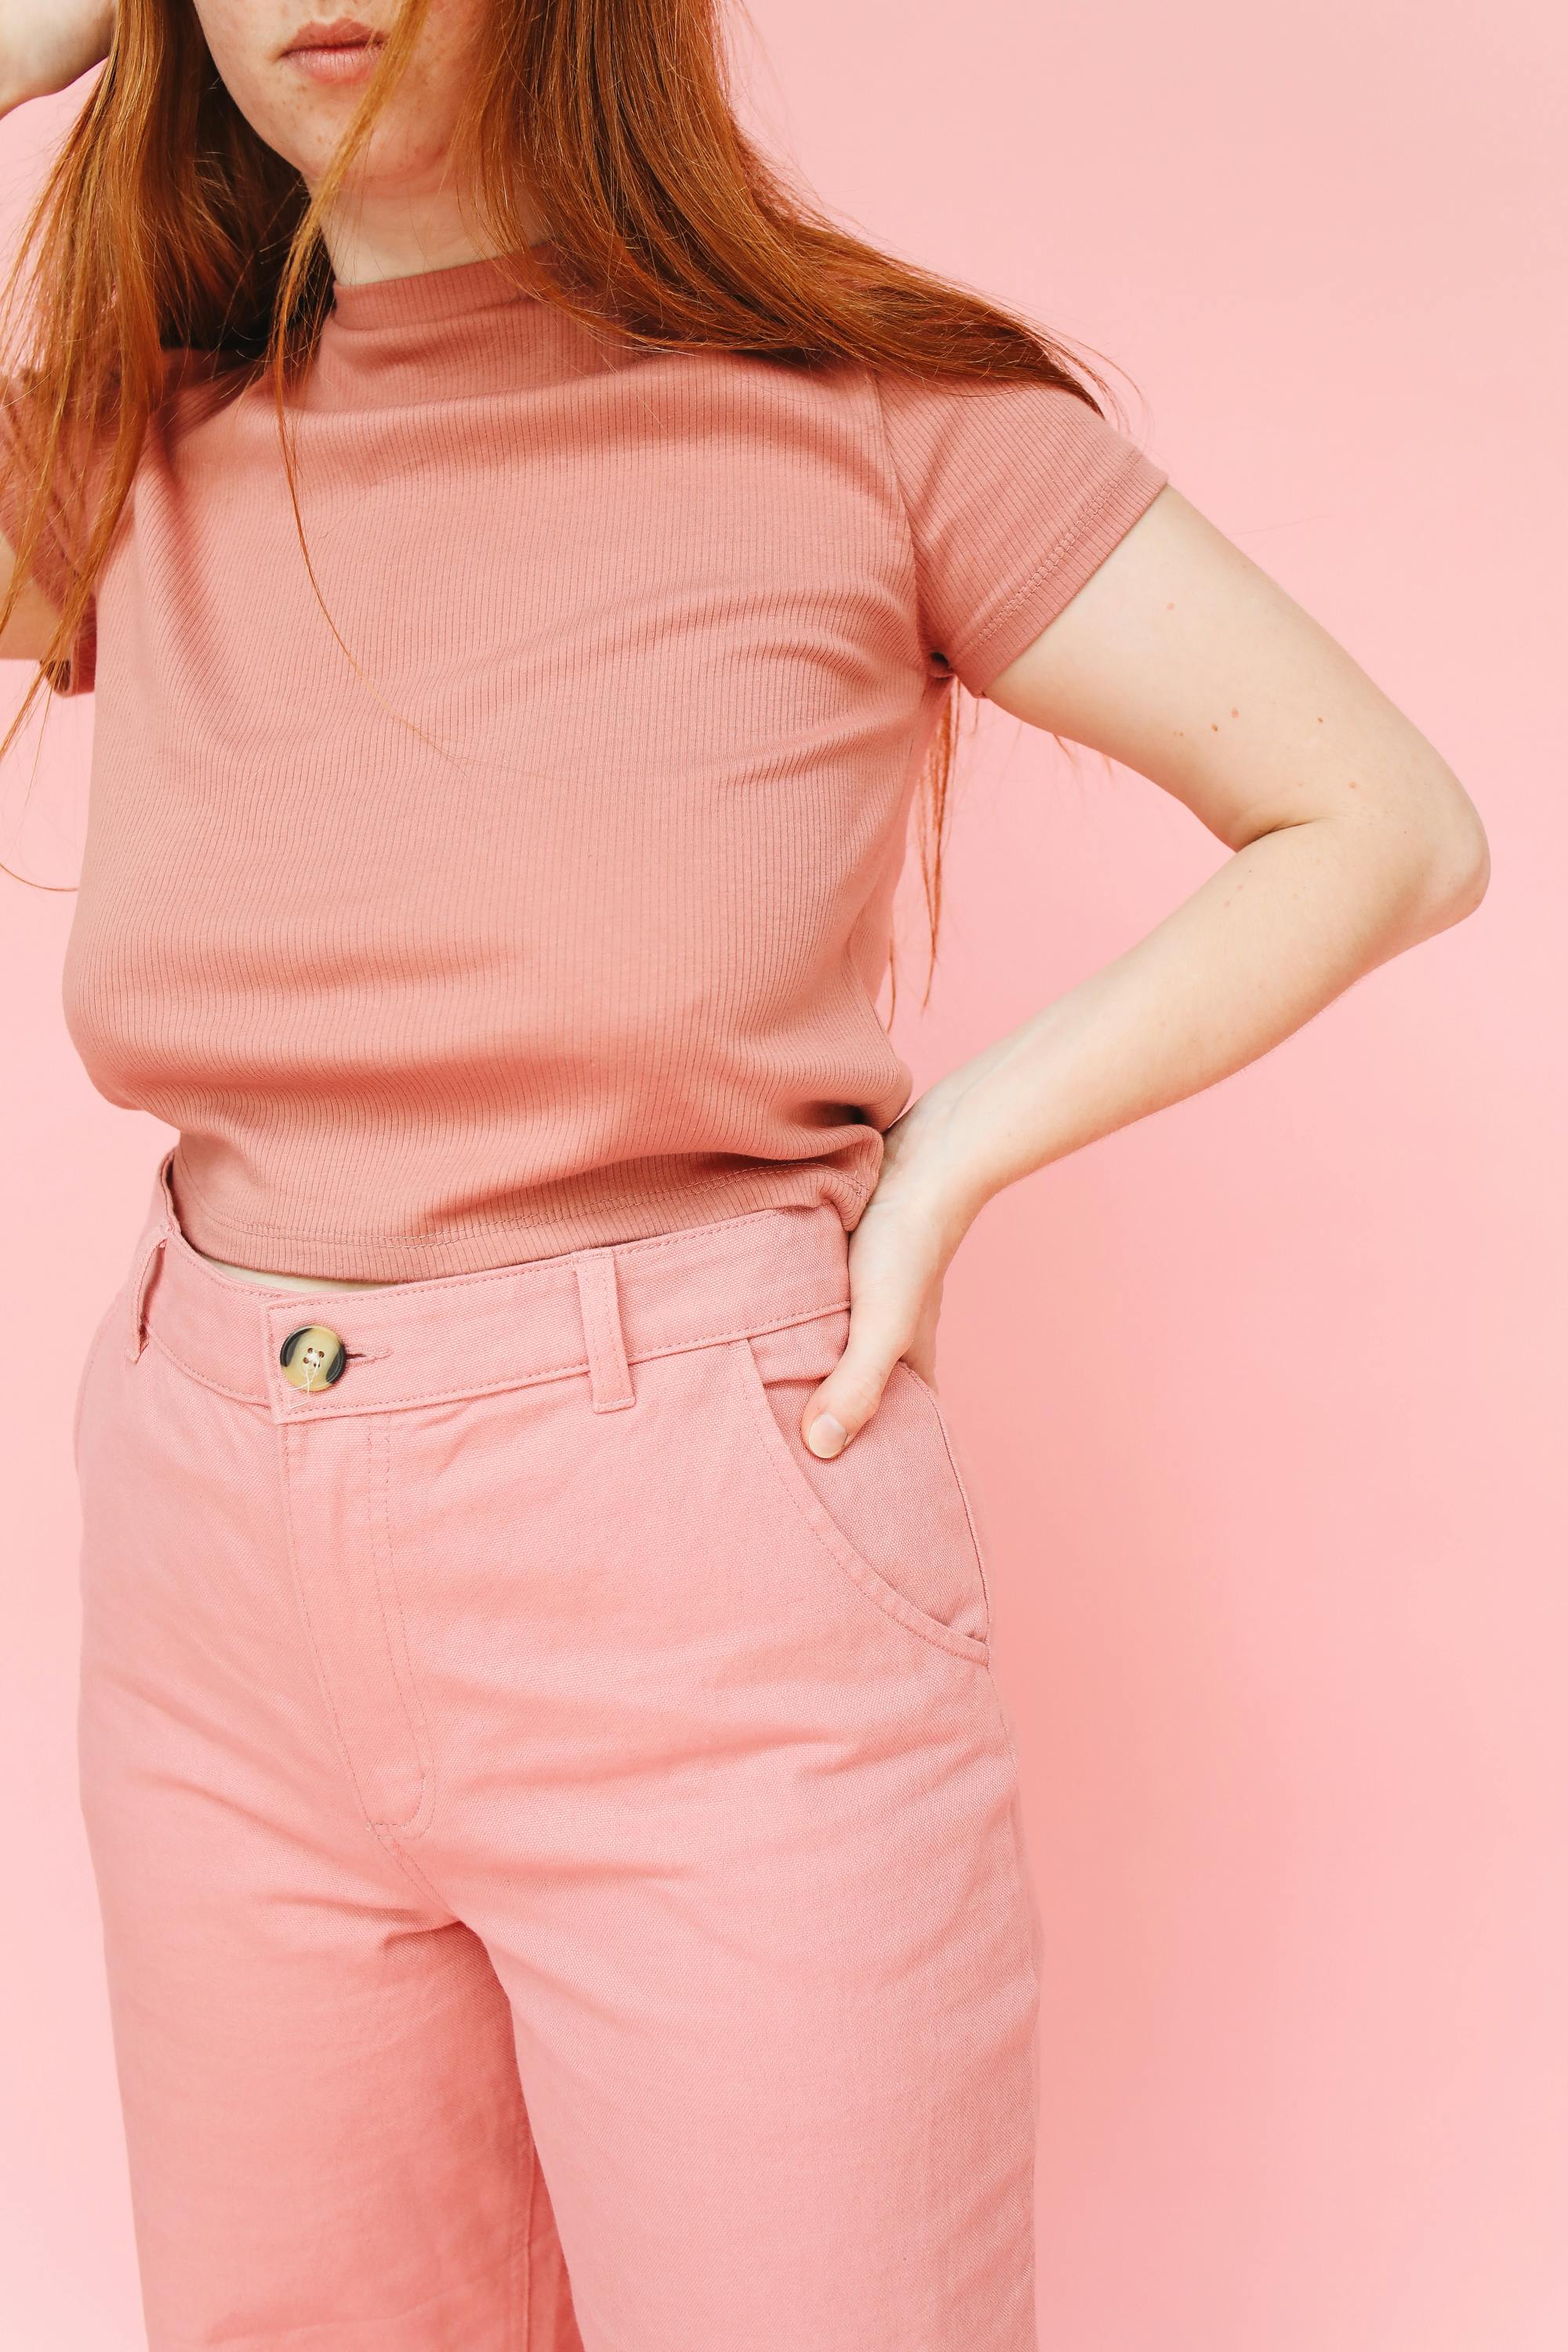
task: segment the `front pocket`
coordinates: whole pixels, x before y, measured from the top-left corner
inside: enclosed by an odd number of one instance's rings
[[[808,1452],[799,1430],[805,1401],[838,1360],[848,1324],[846,1312],[810,1326],[740,1339],[728,1345],[758,1441],[784,1493],[823,1551],[884,1613],[928,1643],[977,1664],[988,1659],[989,1614],[984,1571],[969,1509],[933,1393],[906,1362],[895,1364],[876,1413],[838,1457],[824,1462]]]

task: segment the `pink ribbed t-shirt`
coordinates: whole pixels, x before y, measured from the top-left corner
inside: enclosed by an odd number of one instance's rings
[[[297,416],[300,506],[324,614],[302,560],[267,388],[220,402],[185,369],[155,419],[69,679],[98,693],[87,845],[63,983],[69,1031],[96,1087],[175,1127],[174,1202],[194,1245],[228,1262],[342,1278],[393,1280],[488,1267],[786,1203],[828,1202],[854,1225],[911,1081],[877,1013],[911,794],[951,673],[981,692],[1078,591],[1168,478],[1137,446],[1059,388],[921,382],[843,365],[815,373],[714,352],[652,352],[566,316],[488,260],[338,291]],[[58,600],[72,558],[63,524],[38,554],[37,577]],[[26,485],[8,464],[0,525],[15,541]]]

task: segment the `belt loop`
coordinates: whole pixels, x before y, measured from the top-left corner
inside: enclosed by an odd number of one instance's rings
[[[146,1340],[145,1305],[153,1276],[167,1243],[168,1234],[166,1230],[156,1233],[149,1242],[142,1256],[132,1293],[130,1343],[127,1351],[128,1360],[133,1363],[139,1360]]]
[[[635,1404],[636,1396],[626,1349],[619,1308],[615,1254],[613,1247],[582,1254],[574,1260],[590,1381],[592,1407],[595,1412],[619,1409]]]
[[[128,1360],[135,1362],[144,1349],[146,1337],[145,1307],[153,1276],[175,1224],[169,1175],[175,1147],[171,1147],[163,1155],[158,1168],[154,1185],[157,1211],[132,1286],[130,1314],[131,1329],[127,1351]]]

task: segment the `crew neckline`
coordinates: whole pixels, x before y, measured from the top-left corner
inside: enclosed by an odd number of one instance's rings
[[[531,301],[540,299],[536,289],[519,282],[515,266],[548,268],[561,257],[561,248],[554,238],[546,238],[508,256],[479,257],[431,269],[366,281],[332,280],[332,313],[338,324],[353,331],[392,325],[445,320],[510,301]]]

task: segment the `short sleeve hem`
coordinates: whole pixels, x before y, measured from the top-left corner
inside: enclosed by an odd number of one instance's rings
[[[1076,594],[1169,482],[1168,473],[1131,443],[1113,474],[1103,478],[1039,556],[1025,578],[1002,590],[994,610],[982,612],[944,653],[949,667],[978,698],[1041,633]]]

